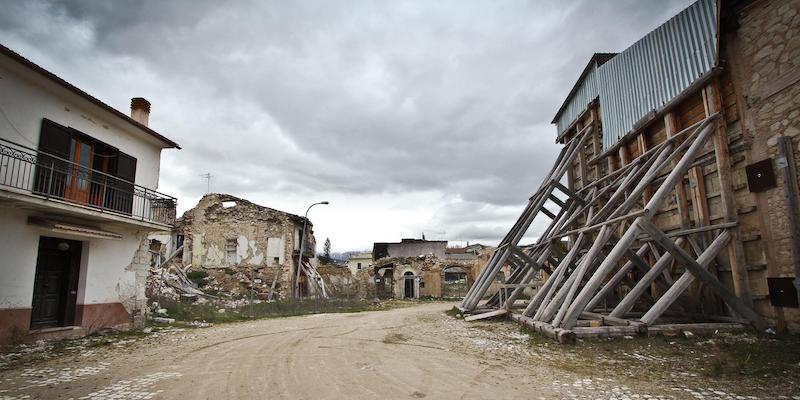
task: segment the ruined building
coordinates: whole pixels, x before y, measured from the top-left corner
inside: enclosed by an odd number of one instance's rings
[[[256,282],[255,290],[259,297],[277,299],[292,297],[297,268],[301,234],[303,229],[303,217],[255,204],[247,200],[224,194],[206,194],[193,209],[186,211],[176,224],[173,234],[174,248],[184,247],[180,262],[184,268],[191,265],[190,269],[202,269],[208,273],[215,286],[210,289],[234,296],[250,292],[251,281]],[[313,225],[309,220],[306,230],[303,258],[306,262],[315,255],[315,240],[313,234]],[[314,291],[305,272],[300,274],[301,295],[305,296]]]
[[[713,331],[748,327],[800,330],[798,291],[800,275],[800,226],[797,167],[800,136],[800,0],[721,1],[699,0],[619,53],[599,53],[592,56],[556,114],[557,142],[565,145],[554,166],[461,304],[464,310],[485,315],[511,314],[515,320],[562,340],[577,336],[616,336],[657,333],[676,329]],[[544,271],[546,282],[531,300],[514,302],[535,274]],[[536,217],[548,222],[545,230],[531,233],[540,239],[532,247],[518,244]],[[513,270],[500,291],[488,290],[501,267],[511,262]]]
[[[422,239],[403,239],[399,243],[374,243],[372,255],[373,259],[369,265],[356,272],[356,277],[361,287],[361,296],[383,298],[462,297],[483,265],[490,250],[482,246],[474,246],[470,248],[447,248],[447,241],[430,241]]]

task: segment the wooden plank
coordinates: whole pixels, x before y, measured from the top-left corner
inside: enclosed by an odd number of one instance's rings
[[[688,331],[697,334],[713,334],[719,331],[741,331],[746,329],[746,326],[738,323],[690,323],[686,324],[665,324],[653,325],[648,327],[648,334],[678,333]]]
[[[546,335],[547,336],[557,340],[560,344],[571,344],[575,343],[575,335],[573,331],[554,327],[551,325],[540,321],[536,321],[533,319],[523,315],[514,313],[515,314],[511,314],[511,319],[529,328]]]
[[[590,111],[591,118],[591,122],[593,126],[593,141],[594,151],[593,158],[595,158],[602,153],[602,137],[599,133],[601,129],[598,129],[600,121],[599,120],[599,116],[596,107],[592,107]],[[595,180],[598,180],[601,176],[601,163],[594,163],[593,166],[595,173]]]
[[[681,180],[676,186],[677,205],[681,220],[681,224],[684,228],[688,228],[690,225],[690,219],[688,207],[688,200],[685,188],[683,184],[682,178]],[[665,127],[668,140],[673,137],[677,131],[677,120],[675,115],[671,111],[664,116]],[[672,166],[674,167],[677,161],[673,161]]]
[[[642,221],[639,226],[651,235],[657,244],[673,255],[677,261],[684,265],[693,275],[703,282],[729,306],[737,313],[741,316],[747,319],[756,327],[760,330],[766,328],[766,324],[755,311],[732,293],[713,275],[683,250],[674,243],[662,232],[649,221]]]
[[[581,187],[585,187],[588,183],[587,174],[587,164],[585,147],[581,146],[578,153],[578,162],[579,176],[581,180]],[[579,132],[583,127],[583,123],[579,120],[576,126]]]
[[[643,330],[638,326],[601,326],[599,327],[576,327],[572,329],[577,338],[605,337],[638,336]]]
[[[469,316],[463,319],[468,322],[483,319],[504,315],[508,313],[509,310],[503,309],[496,310],[480,314]]]
[[[644,132],[640,132],[637,138],[637,146],[638,144],[640,154],[644,154],[647,153],[648,149],[647,139]],[[651,185],[645,188],[643,196],[643,204],[646,204],[653,195],[653,191]]]
[[[722,211],[725,222],[738,222],[735,196],[732,188],[731,163],[729,151],[728,137],[725,123],[719,123],[713,139],[720,190]],[[742,243],[739,239],[740,232],[738,227],[731,229],[732,240],[728,247],[728,258],[732,274],[735,294],[747,305],[752,306],[752,302],[745,257]],[[721,100],[718,89],[718,82],[715,78],[710,86],[705,87],[707,110],[708,114],[721,110]]]
[[[631,159],[629,151],[627,147],[627,146],[622,145],[624,146],[620,146],[618,151],[619,153],[620,162],[620,166],[624,166],[630,163]]]

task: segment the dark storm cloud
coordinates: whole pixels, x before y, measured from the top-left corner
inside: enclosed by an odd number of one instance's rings
[[[554,143],[555,131],[549,122],[593,51],[619,51],[684,7],[688,1],[489,1],[413,2],[319,1],[229,2],[188,1],[75,1],[11,3],[0,17],[0,39],[52,56],[48,68],[92,92],[106,93],[123,110],[130,94],[114,92],[114,80],[125,79],[107,68],[101,76],[83,76],[67,72],[85,62],[102,63],[112,59],[123,65],[139,66],[129,73],[152,77],[144,87],[165,132],[184,146],[180,154],[166,155],[161,178],[191,197],[203,192],[196,175],[213,170],[216,189],[245,195],[263,191],[395,194],[404,192],[436,190],[478,207],[523,204],[549,169],[559,149]],[[501,237],[504,232],[486,228],[465,229],[464,235]],[[440,220],[443,225],[459,218],[483,219],[479,212],[460,214],[451,212]],[[70,27],[76,31],[66,38],[59,27]],[[498,216],[498,227],[508,223],[510,216]]]

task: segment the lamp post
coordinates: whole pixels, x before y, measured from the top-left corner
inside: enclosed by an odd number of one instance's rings
[[[302,233],[300,237],[300,244],[299,249],[298,262],[296,270],[295,283],[295,297],[300,300],[300,281],[299,281],[303,255],[304,249],[304,240],[306,231],[307,223],[307,216],[309,211],[313,206],[321,204],[326,205],[330,203],[327,201],[320,202],[314,203],[308,207],[304,217]]]

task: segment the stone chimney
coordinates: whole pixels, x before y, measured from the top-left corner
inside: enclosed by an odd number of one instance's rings
[[[151,106],[150,102],[143,98],[139,97],[131,98],[131,118],[145,126],[148,126],[150,110]]]

